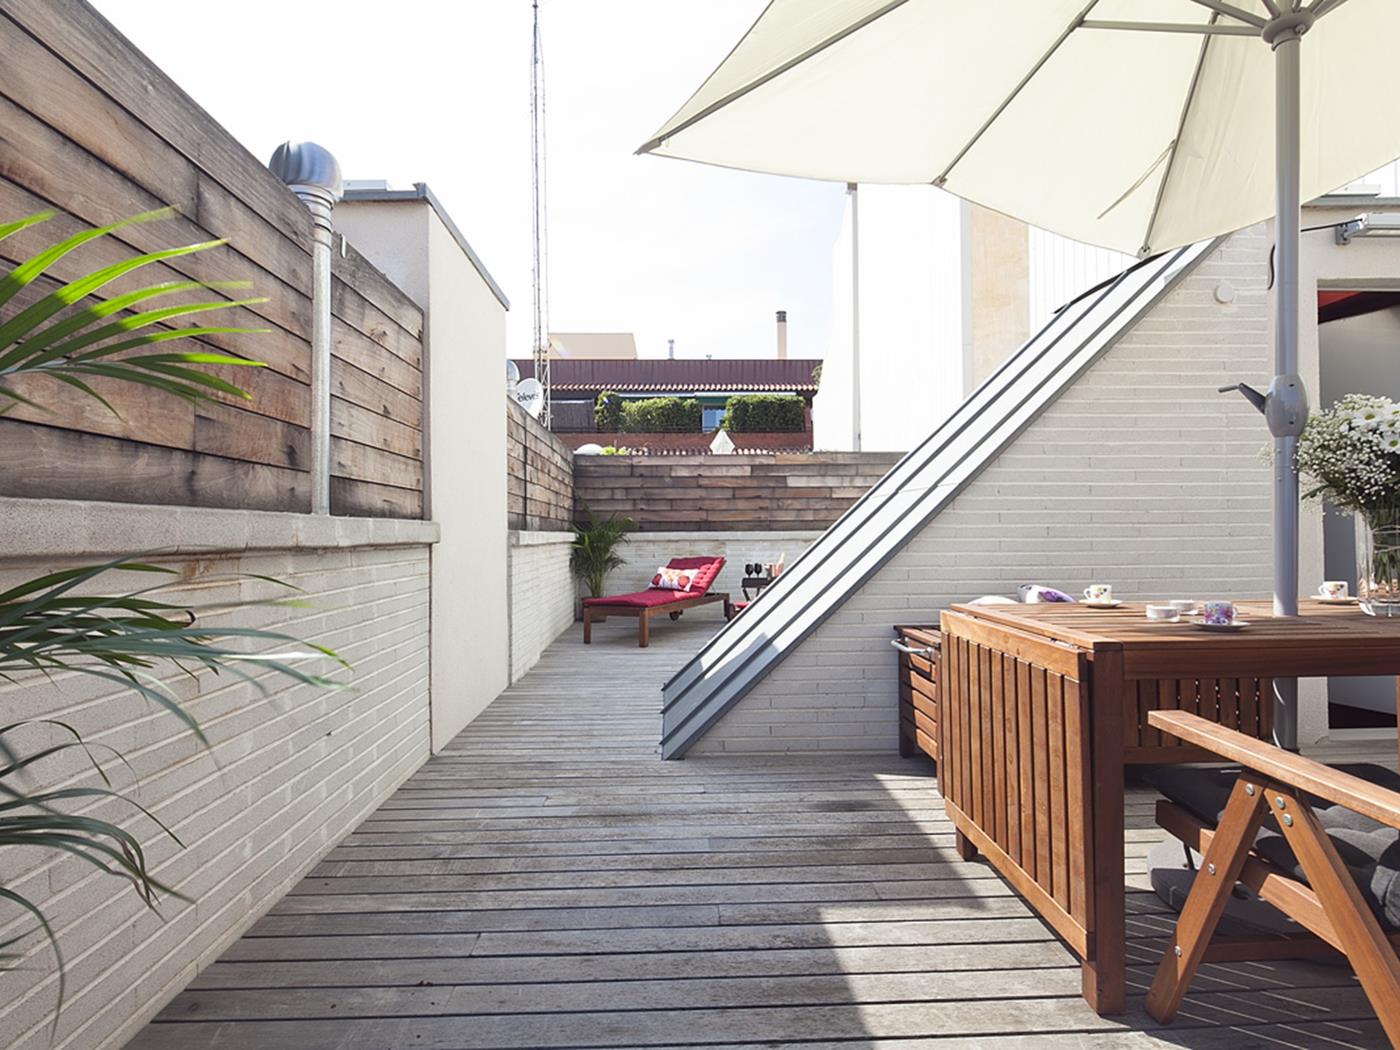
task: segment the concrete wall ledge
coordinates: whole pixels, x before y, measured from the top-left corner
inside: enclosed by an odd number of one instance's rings
[[[363,547],[422,546],[438,542],[439,528],[436,522],[404,519],[337,517],[279,512],[161,506],[128,503],[0,497],[0,556],[6,560],[33,559],[47,563],[75,558],[109,557],[140,552],[198,554],[268,550],[306,550]]]
[[[572,532],[556,531],[541,531],[511,530],[509,534],[509,542],[512,547],[546,546],[554,544],[571,545],[575,536]]]

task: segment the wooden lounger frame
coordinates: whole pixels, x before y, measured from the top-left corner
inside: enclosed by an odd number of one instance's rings
[[[1332,948],[1346,956],[1392,1044],[1400,1048],[1400,934],[1386,935],[1307,801],[1310,795],[1340,805],[1392,827],[1400,828],[1400,794],[1181,711],[1152,711],[1148,719],[1154,727],[1244,766],[1216,829],[1209,828],[1174,803],[1158,802],[1158,822],[1204,857],[1147,997],[1147,1011],[1163,1024],[1173,1019],[1202,960],[1233,959],[1299,957]],[[1312,937],[1231,938],[1212,947],[1212,936],[1237,881],[1311,932]],[[1272,812],[1306,879],[1306,883],[1273,865],[1251,850],[1257,833],[1267,813]]]
[[[702,605],[723,601],[725,620],[731,620],[735,614],[728,592],[709,592],[698,597],[690,597],[647,607],[624,605],[610,605],[605,602],[585,605],[583,609],[583,644],[591,644],[591,629],[593,624],[606,621],[610,616],[634,617],[638,619],[638,647],[649,647],[650,617],[664,613],[672,620],[678,620],[684,611]]]

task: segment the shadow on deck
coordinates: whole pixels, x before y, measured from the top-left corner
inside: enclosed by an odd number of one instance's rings
[[[130,1044],[136,1050],[216,1047],[243,1050],[336,1050],[634,1047],[1048,1048],[1376,1047],[1385,1042],[1347,968],[1298,963],[1207,965],[1177,1023],[1161,1030],[1140,1007],[1168,926],[1165,911],[1146,889],[1144,854],[1157,838],[1147,791],[1129,798],[1130,1014],[1100,1019],[1079,998],[1079,966],[1049,931],[983,863],[958,861],[928,762],[888,756],[703,757],[664,764],[658,757],[660,683],[717,629],[711,617],[699,616],[657,629],[650,649],[638,650],[634,631],[601,629],[586,649],[576,628],[552,646],[541,663],[408,781]]]

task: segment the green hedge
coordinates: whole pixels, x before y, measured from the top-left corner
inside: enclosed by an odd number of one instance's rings
[[[648,399],[623,401],[621,405],[621,431],[627,433],[699,433],[702,428],[702,408],[697,400],[672,397],[661,397]]]
[[[595,420],[595,429],[599,432],[609,433],[616,432],[621,429],[621,412],[622,398],[615,391],[605,390],[600,393],[596,399],[594,416]]]
[[[728,399],[722,428],[733,433],[774,432],[798,432],[805,429],[805,400],[798,395],[734,395]]]

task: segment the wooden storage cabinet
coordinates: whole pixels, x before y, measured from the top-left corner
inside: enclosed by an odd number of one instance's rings
[[[941,633],[936,627],[915,626],[896,626],[894,645],[898,652],[899,724],[900,755],[907,757],[922,753],[937,761],[939,757],[939,660],[941,648]]]

